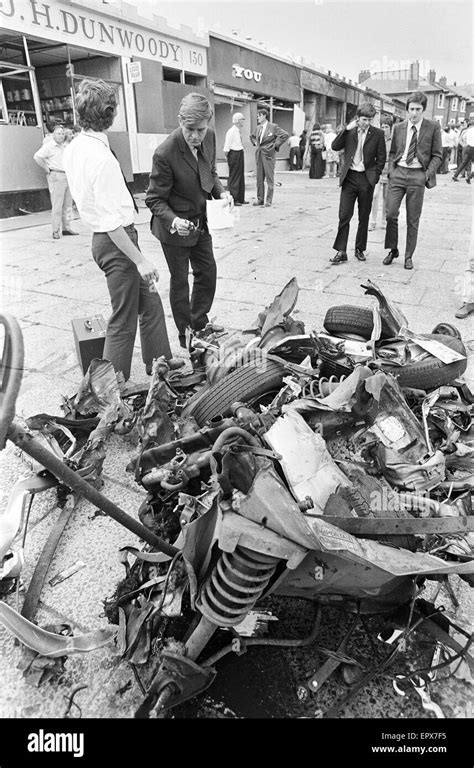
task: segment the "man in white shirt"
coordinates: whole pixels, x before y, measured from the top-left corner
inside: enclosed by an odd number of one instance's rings
[[[229,170],[228,189],[234,200],[234,205],[239,206],[246,204],[245,197],[244,156],[244,150],[241,135],[241,130],[245,121],[245,116],[241,113],[235,113],[232,118],[232,127],[227,131],[223,149],[225,155],[227,159]]]
[[[474,115],[470,115],[467,129],[463,133],[463,142],[462,163],[456,170],[452,178],[454,181],[458,181],[458,176],[467,168],[466,182],[469,184],[473,174],[469,171],[469,166],[474,160]]]
[[[118,161],[111,151],[106,131],[111,127],[117,111],[117,97],[113,87],[101,80],[93,81],[85,79],[81,83],[76,98],[78,121],[83,130],[64,150],[64,166],[69,184],[81,218],[93,231],[92,256],[106,277],[112,308],[105,339],[104,358],[111,362],[116,372],[122,372],[125,380],[129,379],[138,317],[140,330],[142,356],[147,373],[151,375],[153,359],[164,356],[171,368],[180,367],[184,361],[172,360],[162,304],[155,287],[159,274],[153,262],[143,256],[138,246],[138,237],[134,224],[134,201],[125,181]]]
[[[61,234],[66,235],[78,235],[70,227],[70,222],[72,215],[72,200],[63,164],[63,154],[65,147],[64,143],[66,136],[65,129],[57,124],[49,138],[34,155],[35,162],[45,170],[50,194],[52,210],[52,239],[60,239]]]

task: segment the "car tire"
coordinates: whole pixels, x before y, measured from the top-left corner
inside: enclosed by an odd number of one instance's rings
[[[197,422],[200,427],[213,418],[230,415],[230,406],[237,401],[247,403],[254,400],[261,395],[280,388],[286,371],[284,363],[276,359],[268,357],[264,361],[251,362],[237,368],[215,384],[196,393],[188,402],[183,410],[182,416],[192,416]]]
[[[344,334],[356,334],[367,340],[370,340],[373,328],[373,315],[372,310],[367,308],[349,305],[336,305],[328,309],[323,324],[325,329],[330,333],[335,335]],[[385,322],[382,318],[382,339],[392,338],[393,334]]]
[[[436,358],[432,356],[426,359],[418,362],[409,363],[401,367],[397,366],[384,365],[382,370],[394,376],[401,387],[413,388],[427,391],[450,383],[463,374],[467,366],[467,355],[466,359],[447,364]],[[340,359],[332,357],[320,350],[320,356],[322,360],[321,375],[326,376],[336,375],[338,377],[349,374],[353,369],[348,363],[344,363],[344,358]],[[466,350],[462,340],[455,337],[436,334],[427,334],[428,338],[441,342],[451,349],[466,356]]]

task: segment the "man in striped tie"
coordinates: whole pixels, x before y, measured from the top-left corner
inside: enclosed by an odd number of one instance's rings
[[[425,187],[429,189],[436,185],[436,172],[442,162],[442,143],[439,123],[425,118],[424,114],[427,104],[427,96],[420,92],[414,92],[407,100],[408,119],[394,126],[389,157],[388,177],[389,181],[387,194],[386,217],[387,221],[385,247],[391,249],[383,261],[383,265],[389,265],[399,256],[398,245],[398,219],[401,202],[406,195],[406,208],[407,230],[404,268],[410,270],[414,268],[412,258],[416,247],[419,222],[422,210]]]

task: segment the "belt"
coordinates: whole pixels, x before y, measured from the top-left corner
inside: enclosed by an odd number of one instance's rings
[[[50,169],[50,172],[54,172],[65,173],[65,171],[64,170],[56,169]]]

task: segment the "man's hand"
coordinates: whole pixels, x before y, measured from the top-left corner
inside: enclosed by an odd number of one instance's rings
[[[141,261],[137,264],[137,268],[141,277],[146,281],[150,283],[154,282],[158,282],[159,278],[159,273],[153,262],[143,257]]]
[[[234,201],[232,195],[228,192],[225,192],[221,193],[220,198],[223,202],[224,200],[224,205],[229,205],[230,209],[231,210],[232,210],[234,205]]]
[[[358,123],[357,119],[355,118],[346,126],[346,130],[351,130],[356,127],[357,127]]]
[[[177,217],[173,221],[173,226],[179,236],[186,237],[190,234],[190,223],[188,220]]]

